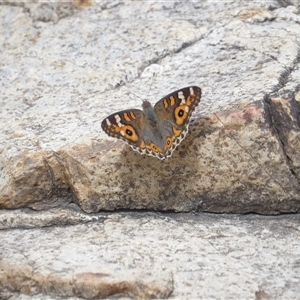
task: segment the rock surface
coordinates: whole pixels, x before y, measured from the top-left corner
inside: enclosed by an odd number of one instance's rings
[[[160,298],[295,299],[299,297],[299,229],[299,215],[272,216],[199,214],[190,212],[247,213],[274,214],[300,212],[300,119],[300,46],[300,6],[297,0],[275,0],[266,2],[228,1],[216,4],[210,1],[102,1],[94,3],[90,0],[65,3],[0,1],[0,129],[0,299],[26,299]],[[101,121],[108,115],[121,109],[140,108],[143,98],[153,103],[170,92],[189,85],[202,87],[203,96],[191,122],[189,134],[169,160],[165,161],[139,155],[122,142],[107,137],[101,130]],[[137,210],[189,212],[180,214],[143,212]],[[97,212],[119,209],[128,211],[111,213]]]
[[[300,206],[299,179],[299,41],[297,37],[300,29],[297,4],[285,5],[274,0],[265,5],[251,6],[246,2],[227,2],[216,6],[209,2],[137,2],[108,1],[81,8],[74,4],[38,3],[11,4],[3,1],[0,19],[2,29],[1,74],[1,108],[0,163],[1,167],[0,188],[0,208],[31,207],[35,209],[43,209],[75,201],[85,212],[121,209],[145,209],[184,211],[236,212],[255,212],[267,214],[297,212]],[[186,140],[169,160],[163,162],[134,153],[124,143],[110,139],[100,129],[101,120],[112,112],[132,107],[140,107],[141,99],[147,97],[154,103],[165,94],[179,88],[179,82],[181,87],[196,84],[202,88],[203,96]],[[126,84],[126,90],[117,88]]]
[[[16,228],[12,230],[0,230],[1,245],[0,258],[0,299],[57,299],[62,296],[66,299],[92,299],[111,296],[115,297],[143,299],[153,298],[192,299],[297,299],[300,292],[299,236],[300,224],[300,215],[271,216],[239,215],[233,216],[202,214],[114,213],[88,215],[68,209],[57,208],[48,211],[48,226],[52,223],[52,227],[41,227],[45,219],[40,212],[32,212],[25,210],[0,213],[0,227],[5,228]],[[28,220],[23,224],[22,219]]]
[[[73,201],[87,212],[120,209],[145,209],[187,211],[195,210],[217,212],[256,212],[268,214],[299,211],[299,94],[299,41],[296,36],[300,29],[296,6],[284,7],[275,1],[265,6],[252,7],[234,3],[224,3],[217,8],[208,3],[151,2],[144,4],[123,2],[95,4],[83,10],[71,4],[43,4],[3,5],[0,18],[3,30],[2,41],[2,72],[1,149],[0,208],[31,207],[41,209]],[[108,114],[123,108],[139,106],[142,98],[148,94],[151,102],[178,87],[178,82],[184,86],[194,84],[201,86],[204,92],[200,108],[196,114],[189,135],[172,158],[165,162],[137,155],[121,142],[109,140],[100,129],[100,122]],[[132,99],[121,89],[115,87],[120,84],[137,95]],[[154,83],[149,94],[150,80]],[[153,71],[157,74],[153,80]]]

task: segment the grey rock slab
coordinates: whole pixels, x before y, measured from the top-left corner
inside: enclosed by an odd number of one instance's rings
[[[106,98],[109,106],[118,96],[119,100],[118,106],[123,101],[124,95],[112,93],[114,86],[126,78],[132,80],[137,77],[144,66],[166,55],[180,50],[184,44],[192,43],[203,36],[202,29],[198,30],[196,26],[186,20],[179,20],[175,23],[170,19],[155,19],[151,21],[152,26],[143,26],[143,20],[135,19],[112,19],[107,21],[100,19],[97,4],[94,11],[88,10],[81,11],[82,16],[71,18],[65,18],[54,24],[50,23],[35,22],[19,7],[3,6],[2,14],[2,26],[6,28],[6,33],[2,38],[4,50],[1,54],[2,87],[3,91],[1,105],[1,119],[4,130],[1,135],[2,148],[5,140],[5,147],[12,156],[22,150],[57,149],[67,144],[73,144],[75,140],[88,141],[99,136],[100,124],[105,108],[99,110],[99,105]],[[9,24],[9,31],[7,27],[9,19],[18,19],[18,24]],[[90,132],[91,127],[97,128],[94,133]],[[13,120],[12,126],[5,126]],[[19,32],[20,27],[24,28]]]
[[[94,221],[104,221],[109,215],[104,213],[100,214],[87,214],[83,212],[74,204],[71,204],[66,207],[58,207],[49,209],[42,212],[29,209],[11,210],[0,210],[0,230],[8,229],[21,228],[23,229],[28,228],[34,228],[54,226],[73,225],[91,222]]]
[[[300,291],[299,262],[299,238],[300,222],[299,215],[288,215],[273,217],[249,215],[172,214],[138,213],[107,213],[104,218],[87,223],[70,226],[54,226],[41,228],[0,230],[0,287],[2,297],[17,296],[33,296],[64,297],[68,299],[75,297],[92,299],[110,296],[137,298],[206,299],[247,299],[258,298],[263,295],[272,299],[297,299]],[[20,216],[18,211],[14,211],[15,217],[24,218],[24,211]]]
[[[0,37],[0,84],[2,93],[0,100],[0,208],[31,207],[41,209],[75,201],[85,211],[94,212],[100,209],[135,208],[174,210],[179,211],[202,210],[224,212],[247,212],[274,213],[299,211],[299,176],[293,174],[298,152],[293,153],[293,163],[290,164],[272,122],[267,122],[264,95],[273,93],[272,98],[280,97],[280,92],[296,93],[299,80],[299,34],[298,9],[296,5],[285,5],[277,1],[252,5],[245,1],[222,2],[216,6],[214,2],[149,2],[105,1],[86,8],[79,8],[73,4],[41,3],[27,3],[18,5],[2,2],[0,14],[0,26],[3,33]],[[193,84],[199,85],[203,90],[201,105],[195,114],[193,130],[170,165],[159,166],[151,158],[147,160],[134,154],[120,142],[111,141],[101,130],[101,120],[117,110],[141,106],[141,98],[148,98],[153,103],[173,90]],[[242,113],[240,106],[254,104],[261,113],[239,127],[231,117]],[[225,121],[225,127],[210,113],[221,111],[231,114]],[[192,188],[182,179],[197,174]],[[154,174],[155,180],[146,182],[145,173]],[[293,131],[294,137],[286,141],[296,141],[299,132]],[[227,201],[221,203],[222,196],[225,191]],[[141,174],[135,167],[146,168]],[[220,124],[212,129],[208,123]],[[168,171],[157,174],[159,168]],[[293,149],[297,149],[297,144],[293,142]],[[209,139],[203,138],[206,131]],[[206,162],[210,168],[203,168]],[[243,174],[239,182],[239,172]],[[282,182],[277,178],[282,174]]]

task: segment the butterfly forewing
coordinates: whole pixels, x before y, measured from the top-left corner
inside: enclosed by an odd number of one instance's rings
[[[172,147],[169,148],[166,154],[168,157],[172,155],[172,153],[185,137],[188,131],[188,127],[191,116],[193,112],[199,103],[201,96],[201,90],[198,86],[193,86],[178,90],[166,96],[156,103],[154,108],[161,121],[162,125],[160,127],[164,128],[166,126],[172,130]],[[169,138],[165,135],[165,139]]]
[[[134,109],[129,109],[131,110],[126,110],[118,112],[109,116],[103,120],[101,126],[104,131],[110,136],[118,138],[123,140],[132,145],[138,145],[141,139],[139,132],[139,128],[143,127],[145,123],[145,116],[142,110]]]
[[[157,102],[154,107],[155,123],[150,120],[148,110],[143,111],[135,109],[126,110],[118,112],[109,116],[102,121],[102,129],[109,135],[123,140],[130,144],[134,150],[140,153],[156,157],[160,159],[165,159],[171,156],[175,149],[184,138],[187,132],[190,119],[193,112],[200,101],[201,95],[201,89],[196,86],[192,86],[181,89],[169,94]],[[149,108],[149,103],[144,106]]]
[[[199,104],[201,96],[201,88],[194,86],[192,87],[188,87],[174,92],[166,96],[156,103],[154,108],[160,118],[172,122],[174,126],[178,129],[182,130],[189,122],[191,116],[197,105]]]

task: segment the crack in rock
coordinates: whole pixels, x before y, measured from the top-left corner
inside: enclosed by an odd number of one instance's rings
[[[287,165],[288,165],[292,175],[297,181],[300,187],[300,161],[298,152],[300,148],[298,147],[300,143],[299,141],[300,127],[299,115],[300,109],[300,103],[295,100],[295,92],[292,97],[288,99],[284,98],[279,98],[271,97],[269,94],[265,95],[265,105],[267,112],[270,116],[271,128],[273,128],[280,143],[283,152],[285,156]]]

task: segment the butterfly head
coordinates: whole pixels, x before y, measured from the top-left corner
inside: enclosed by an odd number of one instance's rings
[[[150,106],[151,107],[153,108],[152,104],[148,101],[147,100],[143,100],[142,106],[143,110],[147,110]]]

